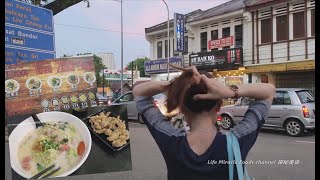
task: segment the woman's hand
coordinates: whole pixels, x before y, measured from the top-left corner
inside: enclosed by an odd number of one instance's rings
[[[196,67],[195,66],[191,66],[185,69],[193,72],[193,75],[191,79],[190,80],[190,85],[199,84],[201,80],[201,77]]]
[[[232,97],[234,96],[234,92],[229,88],[223,84],[217,81],[216,79],[212,78],[208,78],[204,75],[200,75],[201,80],[203,80],[206,85],[208,89],[208,92],[205,94],[198,94],[193,97],[193,99],[197,100],[206,99],[222,99]]]

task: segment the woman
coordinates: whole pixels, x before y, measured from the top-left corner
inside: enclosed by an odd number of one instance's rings
[[[228,179],[228,160],[226,136],[217,130],[215,124],[221,105],[221,100],[227,98],[247,97],[255,99],[255,102],[250,104],[243,120],[231,130],[239,140],[241,152],[242,160],[245,160],[248,153],[255,142],[259,131],[264,122],[267,117],[275,91],[274,86],[270,84],[260,83],[239,85],[237,90],[228,87],[218,82],[207,73],[199,73],[194,66],[188,68],[177,78],[170,82],[164,81],[152,81],[136,86],[133,90],[139,113],[144,117],[145,123],[159,147],[167,165],[168,176],[168,180],[184,180],[188,179],[203,180],[211,180],[215,179],[220,180]],[[154,107],[152,96],[166,91],[168,97],[167,102],[167,107],[169,112],[177,107],[183,112],[190,127],[190,133],[187,134],[183,129],[174,128],[161,113],[158,108]],[[237,179],[237,174],[235,170],[234,179]]]

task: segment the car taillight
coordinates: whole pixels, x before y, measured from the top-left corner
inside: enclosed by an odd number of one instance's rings
[[[307,107],[306,106],[302,106],[302,111],[305,118],[308,118],[309,116],[309,111]]]
[[[217,121],[222,121],[222,116],[218,116]]]

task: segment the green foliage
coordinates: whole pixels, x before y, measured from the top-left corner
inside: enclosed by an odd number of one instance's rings
[[[137,65],[138,70],[139,72],[140,70],[140,76],[143,77],[148,77],[145,75],[144,62],[149,61],[149,58],[145,57],[143,58],[137,58],[137,59],[133,61],[133,67],[134,71]],[[130,70],[132,69],[132,62],[131,62],[127,65],[127,69]]]

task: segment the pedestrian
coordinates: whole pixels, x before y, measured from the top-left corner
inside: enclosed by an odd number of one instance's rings
[[[157,144],[163,156],[167,166],[167,180],[187,180],[191,179],[198,180],[222,180],[229,179],[227,145],[226,135],[218,130],[215,125],[220,108],[222,103],[222,99],[230,98],[247,97],[255,99],[250,105],[242,121],[229,131],[236,136],[239,142],[243,162],[255,142],[261,127],[265,122],[275,93],[275,86],[266,83],[244,84],[232,88],[220,83],[212,77],[209,73],[203,72],[199,73],[195,67],[192,66],[185,69],[180,76],[171,81],[150,81],[136,86],[133,90],[138,111],[143,117],[146,125]],[[153,101],[152,96],[163,92],[167,93],[167,108],[169,112],[178,107],[185,116],[186,120],[190,127],[190,133],[187,134],[183,128],[176,128],[165,118],[157,107],[153,106]],[[238,179],[237,171],[234,171],[234,179]]]

